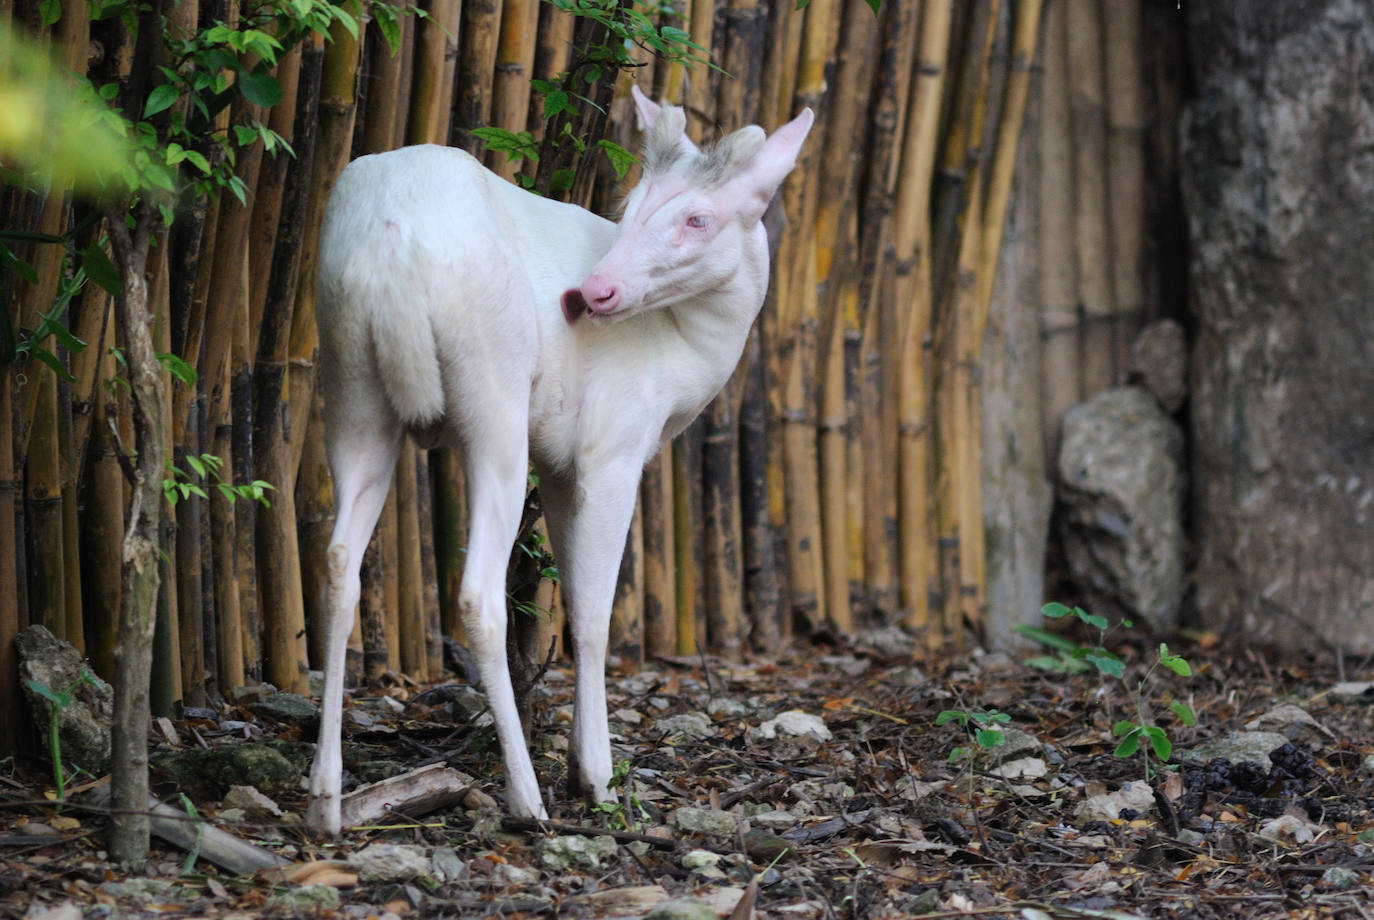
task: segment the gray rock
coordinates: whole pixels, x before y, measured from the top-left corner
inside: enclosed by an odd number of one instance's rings
[[[799,822],[799,818],[788,811],[775,809],[751,815],[748,819],[753,826],[775,831],[786,830],[796,826]]]
[[[454,849],[449,847],[436,847],[431,854],[431,875],[441,883],[462,881],[468,878],[470,874],[469,865],[459,857]]]
[[[609,836],[590,837],[578,835],[539,838],[535,846],[536,860],[541,867],[559,874],[574,872],[594,871],[601,868],[602,860],[614,858],[619,850],[615,840]]]
[[[759,736],[765,739],[773,739],[780,735],[803,736],[809,735],[819,741],[831,741],[832,735],[821,717],[798,710],[790,710],[762,723],[758,729]]]
[[[291,888],[280,891],[270,899],[269,904],[289,911],[294,915],[317,915],[320,910],[335,910],[340,906],[341,898],[339,890],[329,885],[309,885],[301,887]]]
[[[71,644],[56,637],[42,625],[24,628],[15,638],[22,689],[33,713],[33,723],[46,739],[54,708],[52,701],[30,685],[30,681],[56,694],[68,694],[71,702],[57,708],[60,755],[64,761],[75,764],[98,776],[108,771],[111,751],[112,688],[89,669],[80,655]],[[45,742],[40,748],[45,756],[50,752]]]
[[[712,736],[715,732],[713,724],[707,717],[698,713],[689,713],[666,717],[655,722],[655,732],[671,735],[682,735],[692,738],[704,738]]]
[[[407,881],[414,878],[426,876],[431,864],[422,847],[382,843],[374,843],[353,855],[349,861],[358,871],[359,880],[366,883],[379,882]]]
[[[1360,883],[1360,874],[1352,869],[1341,867],[1330,867],[1321,875],[1321,885],[1326,888],[1337,890],[1347,890],[1357,887]]]
[[[1192,0],[1183,4],[1197,93],[1179,129],[1182,200],[1188,223],[1190,297],[1195,323],[1190,406],[1197,551],[1197,605],[1206,625],[1220,633],[1304,650],[1325,647],[1359,657],[1374,652],[1374,540],[1374,401],[1374,264],[1366,242],[1374,238],[1374,167],[1368,154],[1374,137],[1374,20],[1366,3],[1349,0],[1303,3],[1268,0]]]
[[[193,799],[221,799],[232,785],[252,786],[267,795],[278,795],[295,789],[306,765],[304,758],[295,746],[284,742],[228,744],[204,750],[199,749],[159,752],[150,756],[150,764],[156,770],[174,780],[180,789]]]
[[[738,824],[736,816],[727,812],[688,806],[678,808],[673,814],[673,819],[679,829],[687,832],[704,834],[710,836],[727,837],[733,834]]]
[[[1064,417],[1057,481],[1063,508],[1061,527],[1067,563],[1075,581],[1084,589],[1092,613],[1145,620],[1157,628],[1174,625],[1185,586],[1184,571],[1182,433],[1149,393],[1135,386],[1105,390],[1086,403],[1071,408]]]
[[[267,718],[279,723],[291,725],[305,725],[318,718],[319,710],[315,704],[298,694],[290,693],[274,693],[263,700],[249,704],[249,710],[258,716]]]
[[[711,905],[703,901],[685,898],[662,901],[646,914],[644,920],[718,920],[716,912]]]
[[[1128,372],[1153,394],[1167,412],[1172,415],[1181,407],[1187,395],[1188,347],[1183,326],[1171,319],[1163,319],[1150,324],[1143,329],[1132,344],[1129,357]]]
[[[1254,761],[1268,766],[1270,752],[1290,741],[1285,735],[1273,732],[1253,731],[1241,731],[1208,741],[1187,750],[1175,749],[1172,758],[1175,762],[1193,762],[1204,763],[1218,757],[1224,757],[1235,763],[1246,761]]]

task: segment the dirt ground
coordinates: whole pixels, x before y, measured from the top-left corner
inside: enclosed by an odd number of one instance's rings
[[[277,871],[235,876],[209,862],[194,842],[179,848],[159,839],[144,876],[130,878],[104,860],[101,811],[53,805],[50,770],[20,760],[3,782],[7,828],[0,838],[0,913],[7,917],[263,916],[582,917],[884,918],[889,917],[1374,917],[1374,663],[1291,658],[1205,641],[1175,640],[1170,650],[1191,667],[1160,667],[1157,642],[1125,634],[1110,646],[1123,665],[1121,678],[1090,666],[1076,674],[1035,668],[1003,655],[973,654],[935,662],[893,630],[853,643],[802,643],[781,659],[735,664],[706,659],[655,661],[639,674],[609,677],[611,728],[623,782],[620,803],[593,811],[562,798],[572,690],[571,671],[551,668],[533,692],[535,771],[554,795],[551,823],[542,829],[500,817],[500,756],[479,695],[461,683],[357,692],[345,732],[345,763],[352,781],[382,779],[427,764],[446,764],[469,785],[437,811],[392,815],[348,831],[338,845],[319,846],[299,826],[306,805],[298,784],[260,800],[238,791],[228,800],[204,789],[190,799],[196,819],[220,826],[288,862],[291,881]],[[273,736],[308,754],[314,728],[231,708],[155,725],[158,749],[217,747]],[[1253,759],[1220,758],[1203,745],[1224,741],[1259,744]],[[1146,727],[1139,751],[1116,757],[1133,724]]]

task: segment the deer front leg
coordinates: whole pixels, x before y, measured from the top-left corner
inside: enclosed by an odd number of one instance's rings
[[[592,804],[613,798],[608,788],[612,773],[605,687],[605,665],[611,612],[621,561],[638,491],[640,467],[629,464],[605,465],[577,479],[541,475],[540,488],[560,577],[573,646],[576,671],[575,704],[568,764],[569,792]]]

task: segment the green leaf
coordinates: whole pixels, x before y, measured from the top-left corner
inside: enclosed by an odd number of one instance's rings
[[[1113,752],[1115,757],[1120,758],[1128,758],[1135,754],[1139,749],[1139,733],[1134,731],[1122,740]]]
[[[631,152],[613,142],[605,139],[598,141],[598,146],[604,151],[614,170],[618,181],[623,179],[632,167],[640,162],[638,158]]]
[[[81,267],[93,282],[112,295],[119,296],[123,291],[122,278],[100,244],[96,241],[80,251]]]
[[[553,90],[544,95],[544,116],[546,120],[551,119],[563,112],[571,109],[568,93],[561,90]]]
[[[390,54],[393,58],[399,49],[401,38],[401,31],[397,19],[395,9],[386,3],[374,3],[372,7],[373,20],[387,45]]]
[[[61,17],[61,5],[60,0],[40,0],[39,5],[39,10],[42,24],[45,28],[58,22]]]
[[[558,193],[567,191],[571,188],[576,174],[576,170],[569,168],[563,168],[555,171],[550,178],[550,191]]]
[[[867,3],[875,15],[875,16],[879,14],[881,9],[882,0],[866,0]]]
[[[1073,612],[1081,621],[1088,625],[1093,626],[1101,630],[1107,629],[1109,624],[1108,620],[1104,617],[1095,615],[1091,615],[1076,606]]]
[[[12,270],[22,278],[31,284],[38,284],[38,273],[30,263],[17,257],[8,246],[0,245],[0,266],[6,270]]]
[[[1050,648],[1069,653],[1074,652],[1078,647],[1075,643],[1064,637],[1041,628],[1024,624],[1016,626],[1016,632],[1022,635]]]
[[[180,95],[180,89],[173,84],[166,83],[156,86],[150,93],[143,114],[143,118],[148,118],[169,108],[176,102]]]
[[[975,739],[978,745],[986,750],[990,750],[1002,744],[1005,740],[1004,733],[998,730],[992,729],[981,729],[975,733]]]
[[[1042,615],[1048,618],[1055,619],[1063,618],[1072,612],[1066,605],[1056,602],[1052,602],[1042,606],[1041,611]]]
[[[34,348],[31,354],[52,370],[63,380],[69,383],[74,382],[76,378],[71,373],[53,353],[42,348]]]
[[[1191,727],[1196,724],[1196,718],[1192,709],[1186,704],[1178,700],[1170,702],[1169,709],[1185,726]]]
[[[1099,649],[1090,651],[1082,657],[1092,664],[1102,673],[1119,678],[1124,676],[1124,663],[1111,653]]]
[[[197,378],[197,373],[191,365],[177,355],[170,353],[159,353],[157,357],[167,371],[175,378],[189,387],[195,385]]]
[[[936,726],[941,726],[953,721],[957,721],[961,726],[967,724],[969,716],[966,712],[951,710],[944,710],[938,714],[935,723]]]
[[[191,467],[200,477],[204,478],[206,474],[206,469],[204,464],[200,459],[193,455],[186,455],[186,461]]]
[[[30,679],[26,679],[25,684],[31,691],[41,696],[60,709],[70,705],[70,698],[66,695],[53,690],[44,683]]]
[[[811,0],[796,0],[796,5],[795,9],[799,11],[802,10],[808,6]]]
[[[1168,761],[1172,751],[1172,744],[1165,731],[1157,726],[1146,726],[1142,728],[1142,733],[1148,737],[1155,756],[1161,761]]]
[[[282,100],[283,92],[280,83],[275,77],[265,70],[240,73],[239,86],[244,97],[251,103],[267,108],[274,106]]]

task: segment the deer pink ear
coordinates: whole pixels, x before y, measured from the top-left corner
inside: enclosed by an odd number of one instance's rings
[[[661,109],[659,105],[653,102],[637,85],[632,85],[631,94],[635,104],[638,117],[637,127],[639,131],[644,132],[655,122]]]
[[[794,119],[780,128],[767,138],[744,172],[736,179],[731,181],[730,185],[741,184],[740,191],[746,194],[757,206],[758,215],[761,216],[775,192],[795,166],[805,141],[814,122],[814,115],[808,107]]]

